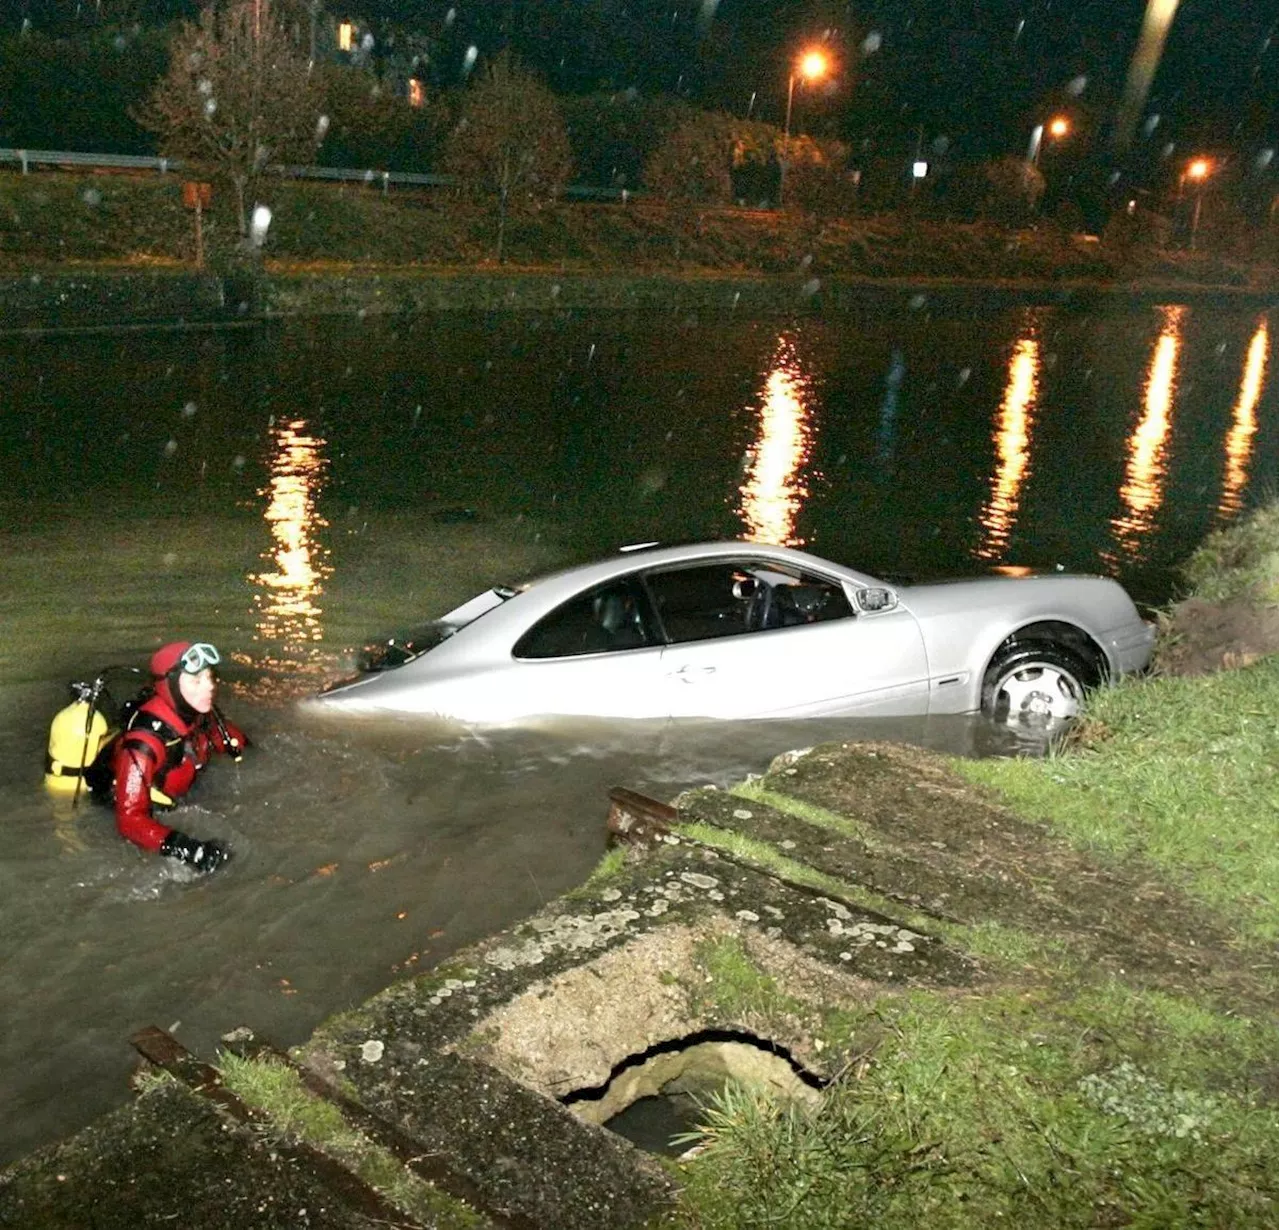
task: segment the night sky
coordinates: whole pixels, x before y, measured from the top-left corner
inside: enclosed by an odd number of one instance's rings
[[[799,100],[805,126],[846,136],[870,126],[927,129],[927,137],[1016,150],[1041,114],[1069,102],[1084,123],[1103,129],[1112,117],[1146,7],[1141,0],[1044,0],[1040,3],[866,0],[856,5],[808,0],[543,0],[523,3],[425,0],[358,0],[368,14],[396,18],[440,39],[434,61],[444,84],[470,41],[486,51],[508,40],[561,91],[628,89],[679,94],[694,102],[780,122],[783,114],[789,58],[810,42],[823,40],[835,55],[840,70],[827,86]],[[1181,0],[1146,110],[1161,118],[1149,137],[1162,146],[1171,140],[1186,146],[1206,144],[1254,153],[1275,142],[1277,103],[1276,6],[1268,0]]]
[[[817,0],[354,0],[344,10],[338,0],[326,0],[332,17],[365,19],[379,32],[382,47],[413,42],[428,54],[430,80],[438,89],[460,84],[466,48],[473,43],[482,55],[509,44],[560,92],[620,91],[676,94],[693,103],[780,123],[786,99],[788,65],[802,46],[821,40],[834,56],[838,70],[825,85],[797,91],[796,128],[884,148],[922,139],[934,151],[950,149],[982,156],[1023,152],[1032,126],[1064,108],[1076,124],[1077,150],[1104,148],[1144,13],[1144,0],[916,0],[862,0],[857,5]],[[1137,165],[1209,150],[1245,163],[1262,157],[1261,172],[1273,174],[1277,123],[1277,12],[1274,0],[1183,0],[1177,9],[1131,159]],[[150,23],[191,8],[187,0],[0,0],[3,29],[17,31],[25,16],[36,28],[65,30],[90,23]],[[274,0],[277,6],[306,8],[306,0]]]

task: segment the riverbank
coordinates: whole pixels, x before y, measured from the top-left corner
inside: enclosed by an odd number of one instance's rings
[[[182,206],[181,181],[56,173],[0,177],[0,328],[87,327],[124,323],[227,321],[330,312],[555,309],[751,312],[836,311],[867,301],[918,310],[932,300],[966,307],[1009,301],[1087,303],[1232,295],[1265,304],[1275,297],[1275,263],[1153,247],[1119,225],[1100,238],[1068,233],[1050,224],[1020,230],[897,214],[822,220],[797,214],[633,202],[606,205],[558,204],[511,224],[504,264],[492,262],[493,220],[487,210],[442,192],[384,195],[375,188],[279,182],[267,185],[273,217],[260,258],[238,258],[225,202],[216,200],[200,225],[206,271],[196,269],[194,215]]]
[[[1036,281],[768,276],[715,272],[651,274],[575,273],[542,269],[349,269],[321,266],[299,269],[269,261],[261,271],[199,274],[180,270],[140,270],[109,266],[51,270],[0,278],[0,333],[129,328],[245,326],[287,317],[451,312],[634,312],[683,320],[805,314],[832,316],[870,310],[882,314],[986,313],[1021,304],[1056,305],[1077,310],[1174,302],[1232,302],[1266,308],[1275,294],[1242,287],[1204,286],[1174,282],[1101,283]]]
[[[612,827],[638,844],[611,853],[590,881],[526,919],[323,1025],[289,1060],[240,1035],[209,1069],[149,1033],[138,1046],[177,1080],[146,1078],[140,1098],[67,1143],[35,1154],[0,1177],[0,1225],[71,1226],[177,1220],[186,1226],[364,1225],[371,1216],[409,1225],[708,1226],[978,1225],[997,1218],[1032,1227],[1132,1224],[1273,1226],[1275,1211],[1276,751],[1279,720],[1274,657],[1194,675],[1163,651],[1195,631],[1184,602],[1166,620],[1160,673],[1098,694],[1072,748],[1047,760],[963,762],[893,745],[833,744],[779,757],[764,777],[648,808],[624,797]],[[1196,554],[1197,599],[1235,604],[1238,624],[1276,630],[1276,505]],[[660,1163],[595,1125],[629,1100],[659,1092],[699,1095],[704,1131],[690,1156]]]

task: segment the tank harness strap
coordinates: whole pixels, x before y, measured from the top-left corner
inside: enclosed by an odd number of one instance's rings
[[[123,748],[133,756],[135,746],[159,764],[160,784],[174,762],[172,749],[181,747],[184,741],[181,736],[168,740],[162,740],[159,735],[149,730],[132,727],[125,732]],[[151,802],[167,807],[174,807],[174,800],[153,783],[150,788]],[[182,757],[179,750],[178,761]]]
[[[83,771],[79,766],[67,764],[54,759],[50,753],[46,752],[46,774],[65,777],[82,777]],[[85,765],[86,769],[91,766]]]

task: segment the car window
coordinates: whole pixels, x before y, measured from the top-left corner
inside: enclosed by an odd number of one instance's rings
[[[810,572],[771,561],[736,560],[647,573],[645,578],[667,639],[675,644],[851,617],[854,613],[841,585]]]
[[[633,578],[628,578],[587,591],[557,608],[537,622],[517,642],[513,651],[515,657],[525,659],[566,657],[639,648],[656,643],[657,638],[648,631],[644,617],[645,595]]]
[[[744,633],[747,629],[745,619],[747,604],[741,587],[752,582],[751,574],[734,562],[717,563],[683,567],[646,574],[646,581],[667,639],[674,644]]]
[[[792,627],[851,617],[855,614],[841,584],[802,570],[797,570],[792,578],[758,589],[753,598],[755,609],[748,621],[753,631]]]

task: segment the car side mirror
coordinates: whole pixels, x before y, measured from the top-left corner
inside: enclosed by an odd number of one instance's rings
[[[893,609],[898,604],[897,596],[891,590],[881,587],[869,587],[856,590],[854,596],[858,610],[867,613],[873,613]]]

